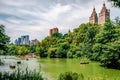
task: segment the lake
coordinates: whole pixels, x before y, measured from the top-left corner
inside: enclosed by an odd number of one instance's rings
[[[54,59],[47,58],[43,59],[40,59],[39,61],[41,65],[43,73],[44,71],[46,75],[47,76],[52,80],[56,80],[59,74],[64,72],[69,71],[76,72],[80,74],[82,73],[84,76],[85,80],[99,80],[97,79],[101,80],[102,78],[106,78],[108,80],[120,80],[120,70],[110,69],[105,68],[100,66],[100,63],[96,62],[91,62],[88,64],[80,64],[80,59]]]
[[[19,68],[23,71],[27,70],[26,69],[27,67],[27,69],[32,71],[37,70],[39,71],[39,64],[36,59],[29,59],[28,61],[24,59],[25,60],[22,60],[14,56],[0,56],[0,60],[1,58],[4,63],[4,65],[0,65],[0,72],[12,72],[18,69]],[[10,67],[8,67],[12,64],[13,64],[17,67],[14,69],[10,69]],[[18,61],[21,61],[21,64],[17,64]]]
[[[49,78],[49,80],[57,80],[58,75],[61,73],[69,71],[76,72],[80,74],[83,74],[85,79],[86,80],[101,80],[102,78],[106,78],[108,80],[120,80],[120,70],[110,69],[105,68],[100,66],[100,63],[96,62],[91,62],[88,64],[80,64],[80,59],[58,59],[42,58],[38,59],[38,61],[35,59],[29,59],[28,61],[24,60],[21,60],[14,56],[7,56],[6,59],[3,55],[2,57],[0,56],[2,58],[4,59],[4,65],[1,65],[0,67],[0,71],[3,72],[11,72],[16,70],[17,68],[14,70],[11,70],[9,67],[10,64],[14,63],[18,68],[18,66],[23,70],[25,70],[27,68],[30,70],[34,70],[36,69],[37,71],[42,73],[44,77]],[[21,61],[21,64],[19,65],[16,64],[18,62],[16,61]]]

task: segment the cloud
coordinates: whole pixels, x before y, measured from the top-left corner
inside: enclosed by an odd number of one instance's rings
[[[56,4],[55,6],[51,6],[53,7],[45,13],[44,12],[43,16],[45,19],[54,20],[58,20],[59,16],[69,11],[71,8],[69,5],[62,6],[61,4]]]
[[[14,42],[14,40],[22,35],[30,35],[30,39],[34,39],[36,38],[40,40],[45,39],[43,38],[49,35],[49,29],[54,27],[58,27],[60,32],[64,34],[64,33],[68,33],[67,32],[70,28],[71,30],[77,27],[82,23],[84,23],[88,22],[89,17],[94,6],[96,9],[97,13],[99,13],[103,4],[104,0],[6,0],[0,0],[0,24],[4,24],[6,27],[6,33],[11,37],[11,41]],[[106,2],[106,6],[111,9],[111,17],[112,19],[119,15],[120,13],[119,9],[111,7],[111,4]]]

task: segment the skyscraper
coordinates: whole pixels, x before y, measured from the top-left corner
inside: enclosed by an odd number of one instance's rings
[[[23,36],[22,36],[15,40],[15,44],[18,45],[29,45],[29,35],[25,35]]]
[[[105,3],[104,3],[102,8],[99,14],[99,18],[97,15],[95,8],[94,8],[92,13],[90,17],[89,18],[89,22],[93,24],[96,23],[103,25],[104,25],[105,22],[107,18],[110,18],[110,10],[106,8]]]
[[[50,35],[51,35],[59,31],[57,27],[56,28],[50,29]]]
[[[24,45],[29,45],[29,35],[24,35],[26,36],[21,36],[21,44]]]
[[[95,8],[93,8],[93,11],[90,17],[89,18],[89,22],[95,24],[93,23],[98,23],[98,18]]]
[[[106,8],[106,7],[104,2],[102,9],[99,14],[99,24],[103,25],[108,17],[109,19],[110,17],[110,10]]]

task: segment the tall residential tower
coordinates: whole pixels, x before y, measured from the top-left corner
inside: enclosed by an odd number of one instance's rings
[[[99,24],[103,25],[108,17],[109,19],[110,17],[110,10],[106,8],[106,7],[104,2],[102,9],[99,14]]]
[[[90,17],[89,18],[89,22],[93,24],[96,23],[103,25],[104,25],[105,22],[107,18],[110,18],[110,10],[106,8],[106,7],[105,3],[104,3],[102,8],[99,14],[99,18],[97,15],[95,8],[94,8],[92,13]]]
[[[98,18],[95,8],[93,8],[93,11],[90,17],[89,18],[89,22],[95,24],[93,23],[98,23]]]

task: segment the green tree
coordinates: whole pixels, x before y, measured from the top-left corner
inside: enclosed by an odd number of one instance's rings
[[[120,18],[118,17],[116,17],[114,22],[113,22],[115,26],[120,27]]]
[[[67,53],[70,47],[70,44],[67,42],[63,42],[65,43],[60,43],[58,48],[57,53],[58,57],[63,58],[67,58]]]
[[[56,58],[57,56],[56,57],[57,48],[49,48],[48,53],[48,57],[52,58]]]
[[[72,72],[63,72],[65,73],[61,73],[58,78],[58,80],[84,80],[84,78],[83,74],[80,74]]]
[[[47,57],[47,51],[45,47],[39,46],[37,45],[36,49],[36,53],[40,55],[40,57]]]
[[[89,25],[87,30],[86,33],[83,43],[84,44],[79,46],[83,46],[80,48],[83,49],[82,52],[83,54],[90,58],[91,58],[92,54],[92,49],[95,42],[95,37],[97,33],[98,33],[100,28],[99,25]]]
[[[52,37],[62,38],[64,36],[60,33],[57,32],[53,34],[52,33]]]
[[[11,55],[16,55],[17,53],[17,46],[13,44],[9,44],[8,47],[8,53]]]
[[[120,9],[120,0],[107,0],[111,2],[112,2],[112,3],[115,7],[119,7]]]
[[[95,38],[96,42],[93,48],[93,52],[94,52],[92,57],[96,60],[99,60],[102,64],[103,65],[109,67],[116,68],[120,67],[118,63],[120,58],[119,55],[120,57],[119,49],[120,45],[119,47],[120,33],[120,28],[117,27],[108,19],[103,27],[103,31],[102,29],[99,34],[97,34]]]
[[[27,47],[23,46],[17,46],[17,54],[20,55],[24,55],[29,53],[30,51]]]
[[[68,52],[67,53],[67,57],[70,58],[74,58],[81,57],[82,56],[81,52],[80,47],[75,46],[71,46]]]
[[[33,45],[29,47],[29,49],[31,53],[35,53],[36,51],[36,45]]]
[[[10,39],[5,33],[5,26],[4,25],[0,25],[0,53],[5,53],[3,52],[7,51],[7,47],[6,43],[9,42],[9,38]]]

